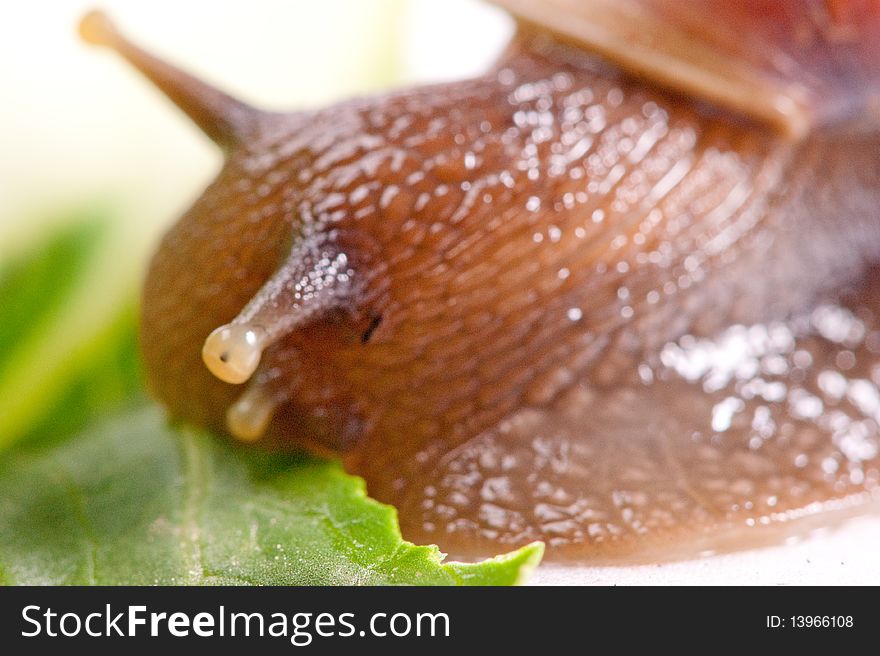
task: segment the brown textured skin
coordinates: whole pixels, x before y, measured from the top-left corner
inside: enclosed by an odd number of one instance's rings
[[[144,292],[142,342],[151,387],[174,417],[224,431],[224,411],[244,389],[214,379],[200,360],[201,345],[212,329],[233,319],[300,241],[321,238],[349,255],[362,290],[267,350],[254,381],[280,403],[263,443],[342,453],[348,469],[365,477],[372,496],[397,504],[406,536],[467,556],[538,538],[548,540],[550,558],[600,558],[713,548],[738,531],[869,499],[878,480],[877,425],[874,414],[847,406],[847,417],[864,422],[865,457],[856,459],[835,441],[831,420],[795,418],[788,395],[758,404],[752,395],[735,416],[771,413],[776,424],[764,450],[753,448],[754,420],[713,431],[713,408],[758,373],[710,391],[664,364],[660,355],[684,335],[713,339],[731,325],[780,323],[792,336],[779,358],[810,350],[812,365],[786,368],[787,393],[819,374],[819,362],[851,379],[837,351],[856,353],[860,380],[870,381],[877,351],[865,344],[879,296],[871,263],[880,252],[880,138],[828,129],[796,144],[740,117],[649,87],[586,54],[537,34],[522,37],[499,67],[482,78],[344,103],[318,112],[267,116],[247,142],[233,148],[219,177],[164,239],[151,265]],[[810,323],[794,318],[851,286],[865,336],[856,346],[818,339]],[[761,522],[771,496],[774,518]],[[810,465],[792,465],[803,452]]]

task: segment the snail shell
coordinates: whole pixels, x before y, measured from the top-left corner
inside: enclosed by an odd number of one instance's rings
[[[523,21],[554,32],[558,36],[604,56],[630,72],[683,93],[769,123],[792,138],[804,137],[811,129],[834,123],[861,121],[869,131],[877,126],[879,105],[880,67],[877,62],[880,51],[880,4],[873,0],[815,0],[797,1],[747,0],[740,2],[713,0],[697,4],[666,0],[494,0]]]
[[[750,543],[787,529],[794,518],[819,517],[822,523],[873,500],[878,480],[878,292],[880,145],[875,109],[877,2],[710,2],[694,17],[672,2],[545,2],[505,2],[525,23],[498,65],[481,78],[349,101],[318,111],[277,114],[257,111],[157,60],[123,39],[100,14],[83,21],[86,38],[113,46],[151,78],[228,153],[222,173],[163,240],[151,264],[144,291],[141,335],[149,383],[173,416],[272,447],[339,453],[350,470],[366,477],[370,494],[398,506],[405,535],[465,556],[535,539],[547,540],[551,558],[658,558]]]

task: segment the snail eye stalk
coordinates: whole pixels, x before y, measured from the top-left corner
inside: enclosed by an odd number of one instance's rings
[[[196,78],[147,52],[127,39],[104,13],[93,10],[82,18],[79,25],[79,33],[83,40],[91,44],[108,47],[123,57],[154,84],[171,100],[210,138],[221,147],[227,150],[245,141],[248,135],[253,133],[265,113]]]

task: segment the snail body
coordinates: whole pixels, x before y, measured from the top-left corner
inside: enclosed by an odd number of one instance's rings
[[[778,526],[793,518],[869,502],[879,478],[872,370],[877,344],[869,340],[880,295],[874,264],[880,254],[880,134],[873,114],[877,72],[863,39],[878,32],[880,14],[873,3],[813,3],[821,16],[804,22],[794,2],[762,15],[765,3],[709,3],[772,44],[764,52],[735,47],[738,65],[700,64],[705,47],[725,53],[725,33],[709,30],[705,39],[666,2],[619,3],[631,23],[615,19],[611,4],[554,0],[542,3],[506,3],[526,21],[501,61],[485,77],[350,101],[318,111],[277,114],[254,110],[148,56],[93,14],[83,25],[88,37],[114,46],[165,90],[228,153],[224,170],[160,244],[145,283],[141,337],[150,387],[175,417],[270,446],[340,454],[349,469],[366,477],[371,495],[398,505],[405,534],[466,556],[537,538],[549,541],[551,557],[610,558],[737,544],[750,522]],[[645,65],[644,43],[621,57],[616,25],[669,26],[671,46],[652,45],[670,63],[662,74]],[[608,18],[597,36],[566,28],[599,12]],[[782,53],[805,54],[802,67],[768,68]],[[829,371],[843,379],[844,392],[827,392],[818,380]],[[823,394],[837,394],[838,403],[803,409]],[[853,380],[862,393],[846,396]]]

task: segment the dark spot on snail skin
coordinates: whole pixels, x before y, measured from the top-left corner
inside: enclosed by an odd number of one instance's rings
[[[744,69],[714,71],[701,97],[697,63],[683,58],[680,87],[671,78],[654,85],[626,59],[612,66],[614,43],[597,48],[606,59],[534,27],[523,28],[498,66],[481,78],[346,102],[319,111],[275,114],[252,110],[136,49],[97,14],[83,22],[88,39],[112,45],[161,87],[228,153],[223,171],[161,243],[144,286],[141,338],[150,387],[173,416],[273,448],[302,448],[341,455],[348,469],[365,477],[371,494],[398,507],[404,534],[466,558],[535,539],[547,540],[550,558],[598,561],[647,560],[748,545],[871,508],[880,478],[880,145],[872,101],[880,58],[863,57],[879,27],[875,9],[846,18],[854,3],[810,3],[812,32],[797,21],[799,3],[779,2],[780,14],[757,1],[725,5],[751,7],[753,26],[773,47],[743,54]],[[665,1],[641,2],[652,25],[682,26]],[[766,89],[768,101],[725,102],[724,75],[741,89]],[[767,75],[772,48],[803,57],[794,69]],[[724,34],[710,30],[709,45],[725,52]],[[730,19],[748,44],[749,25]],[[554,12],[567,3],[545,2]]]
[[[380,324],[382,320],[382,315],[375,315],[371,320],[366,330],[361,337],[361,342],[365,344],[369,341],[373,334]]]

